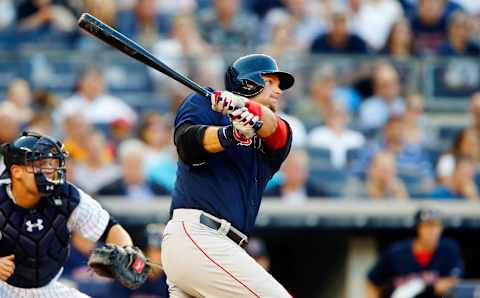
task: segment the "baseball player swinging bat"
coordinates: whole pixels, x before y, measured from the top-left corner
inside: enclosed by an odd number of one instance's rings
[[[184,75],[174,70],[162,62],[140,45],[95,17],[88,13],[83,13],[78,21],[78,25],[85,30],[99,39],[140,62],[155,69],[196,92],[210,99],[212,92],[198,84]],[[258,121],[255,128],[261,127],[262,123]]]

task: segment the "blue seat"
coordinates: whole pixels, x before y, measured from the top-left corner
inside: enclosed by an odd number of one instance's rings
[[[331,158],[331,154],[330,150],[323,148],[314,148],[311,147],[307,148],[307,153],[309,157],[310,163],[310,168],[316,169],[329,168],[332,166]]]
[[[310,169],[309,181],[319,189],[326,193],[328,197],[329,196],[334,197],[339,197],[344,195],[344,189],[346,184],[348,173],[344,170],[332,168],[322,168],[318,169]]]
[[[410,173],[400,173],[398,174],[399,178],[403,181],[408,192],[411,197],[418,197],[424,195],[424,191],[422,185],[423,180],[421,179],[423,178],[420,174],[412,172],[408,172]]]
[[[74,86],[77,80],[78,72],[81,68],[83,64],[82,60],[78,59],[67,52],[59,52],[55,55],[33,54],[30,58],[30,65],[32,70],[31,75],[31,79],[32,87],[37,89],[40,88],[49,90],[57,94],[70,94],[74,91]]]

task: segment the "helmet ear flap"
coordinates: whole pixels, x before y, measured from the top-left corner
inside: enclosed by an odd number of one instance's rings
[[[238,80],[239,73],[234,67],[230,66],[229,66],[226,72],[225,77],[225,86],[228,91],[235,91],[241,88],[243,83],[239,78]]]

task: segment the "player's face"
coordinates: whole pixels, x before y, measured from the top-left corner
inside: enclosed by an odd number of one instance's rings
[[[18,187],[22,188],[25,192],[38,197],[39,194],[35,179],[34,174],[30,166],[26,166],[14,165],[11,169],[13,184],[14,182],[14,187]]]
[[[261,93],[251,98],[251,100],[255,101],[261,104],[266,106],[274,112],[278,111],[279,107],[279,102],[282,91],[280,88],[280,82],[279,78],[275,75],[270,74],[268,75],[264,75],[262,76],[264,80],[265,84],[264,88]]]
[[[443,230],[443,226],[441,222],[437,221],[427,221],[429,222],[424,222],[418,225],[418,237],[420,242],[424,245],[432,248],[436,247],[441,236]]]

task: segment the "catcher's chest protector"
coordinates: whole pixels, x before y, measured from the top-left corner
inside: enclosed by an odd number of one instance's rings
[[[69,255],[69,238],[70,234],[67,228],[68,218],[79,202],[80,196],[75,187],[66,183],[61,193],[54,198],[43,198],[35,208],[25,209],[16,205],[7,194],[5,185],[0,185],[0,256],[15,255],[15,273],[6,281],[10,285],[23,288],[30,288],[41,287],[49,283],[55,276],[63,265]]]

